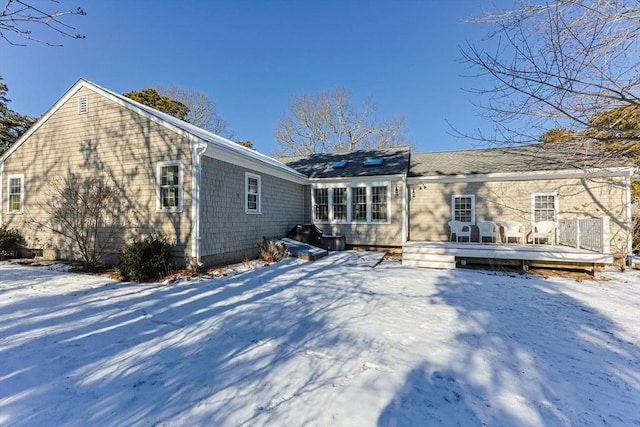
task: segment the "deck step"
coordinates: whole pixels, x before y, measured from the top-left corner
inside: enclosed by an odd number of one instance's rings
[[[450,255],[434,254],[421,253],[420,251],[413,251],[404,249],[402,261],[403,265],[413,266],[426,268],[445,269],[455,269],[456,267],[455,256]]]
[[[406,266],[411,266],[416,267],[436,269],[441,269],[452,270],[456,268],[456,262],[445,262],[429,261],[411,260],[407,260],[403,259],[402,264]]]

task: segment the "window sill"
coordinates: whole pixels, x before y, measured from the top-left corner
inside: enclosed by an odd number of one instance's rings
[[[156,209],[156,212],[159,213],[182,213],[184,209],[180,208],[178,209]]]
[[[246,211],[244,212],[248,215],[260,215],[263,213],[259,211]]]

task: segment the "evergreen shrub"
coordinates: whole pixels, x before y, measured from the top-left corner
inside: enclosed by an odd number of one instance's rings
[[[174,246],[165,236],[149,236],[139,240],[135,239],[130,243],[126,244],[121,248],[116,269],[117,273],[121,275],[124,280],[140,282],[158,280],[168,275],[173,271],[172,262],[172,256],[171,252]]]

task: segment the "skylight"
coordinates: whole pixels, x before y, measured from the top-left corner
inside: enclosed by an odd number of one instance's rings
[[[343,168],[346,166],[347,162],[346,160],[342,160],[340,161],[336,161],[331,164],[331,167],[334,168]]]
[[[364,166],[378,166],[383,164],[383,159],[381,158],[369,158],[371,159],[366,159],[364,163]]]

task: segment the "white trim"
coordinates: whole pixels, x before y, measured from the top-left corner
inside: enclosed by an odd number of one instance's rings
[[[391,205],[393,202],[392,181],[371,181],[369,182],[340,182],[331,184],[326,182],[313,183],[311,186],[311,217],[314,223],[323,224],[365,224],[374,225],[378,224],[385,225],[391,224]],[[386,196],[387,220],[372,220],[372,187],[386,187]],[[315,189],[327,189],[328,193],[329,209],[329,216],[328,220],[315,220]],[[335,220],[333,206],[333,188],[346,188],[346,220]],[[366,206],[366,219],[358,220],[353,219],[353,188],[365,188]]]
[[[330,205],[329,209],[330,213],[330,221],[334,223],[340,224],[344,224],[348,223],[349,213],[349,206],[348,197],[349,191],[347,185],[337,185],[329,188],[330,201]],[[345,195],[344,193],[345,202],[344,204],[345,208],[345,218],[340,220],[335,219],[334,200],[334,189],[345,189]]]
[[[332,192],[330,187],[312,187],[311,196],[312,212],[312,216],[313,222],[322,223],[327,223],[331,222],[332,218],[331,212],[332,210],[332,203],[329,199],[329,194]],[[316,190],[327,190],[327,219],[316,219]]]
[[[261,205],[261,176],[250,172],[245,172],[245,214],[262,214]],[[256,209],[250,209],[248,205],[249,188],[248,187],[250,178],[257,180],[257,194]]]
[[[24,174],[9,174],[7,177],[7,208],[6,213],[9,215],[24,214],[24,205],[25,189]],[[10,211],[11,207],[10,198],[12,194],[11,191],[11,179],[20,179],[20,209],[16,211]]]
[[[77,112],[79,115],[88,114],[89,110],[88,100],[88,96],[84,95],[86,96],[79,96],[77,99]]]
[[[201,143],[191,143],[192,159],[192,171],[191,194],[191,208],[192,222],[194,230],[192,234],[192,246],[191,255],[198,267],[202,265],[200,253],[201,234],[200,225],[200,199],[201,169],[201,157],[206,149],[206,145]]]
[[[554,216],[555,220],[554,222],[558,223],[560,219],[559,200],[559,192],[536,192],[531,194],[530,198],[531,208],[530,216],[532,228],[535,221],[535,198],[539,196],[544,197],[550,196],[554,197]]]
[[[156,212],[182,212],[184,205],[184,168],[181,160],[174,160],[170,161],[161,161],[156,163]],[[162,204],[161,188],[162,178],[162,169],[171,166],[179,166],[178,173],[179,173],[178,180],[178,206],[174,208],[163,207]]]
[[[636,169],[632,167],[612,167],[610,168],[576,170],[536,171],[479,174],[461,175],[431,176],[426,176],[408,177],[408,183],[409,185],[427,182],[451,183],[464,182],[488,182],[511,181],[546,180],[552,179],[575,178],[594,178],[599,177],[632,176]]]
[[[268,156],[246,147],[163,113],[85,80],[80,79],[24,134],[0,157],[0,162],[7,158],[17,149],[55,113],[83,88],[91,90],[118,104],[123,107],[136,113],[196,143],[207,142],[207,148],[203,154],[219,160],[304,185],[309,183],[306,176],[281,162]]]
[[[632,213],[632,188],[631,177],[628,177],[625,183],[626,191],[626,216],[627,238],[627,254],[631,255],[633,251],[633,246]]]
[[[362,176],[339,177],[329,178],[309,178],[307,184],[311,183],[312,185],[317,186],[325,185],[329,186],[331,185],[342,184],[346,186],[351,185],[366,184],[378,182],[394,182],[403,181],[407,176],[403,174],[396,174],[392,175],[384,175]]]
[[[409,188],[406,181],[406,177],[403,177],[402,184],[402,192],[401,190],[402,198],[402,240],[403,246],[409,239],[409,234],[408,236],[409,228]]]
[[[462,222],[469,225],[475,225],[476,221],[475,208],[475,194],[451,194],[451,206],[450,204],[451,211],[451,219],[455,221],[455,198],[471,198],[471,222]]]

